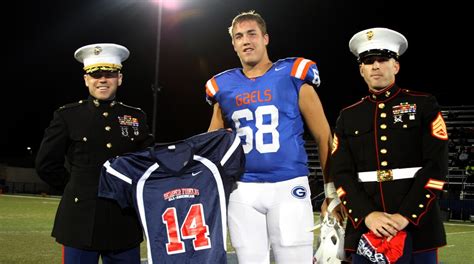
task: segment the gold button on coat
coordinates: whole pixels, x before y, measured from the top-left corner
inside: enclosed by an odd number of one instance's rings
[[[108,143],[106,144],[107,148],[111,148],[112,146],[112,144],[110,143]]]
[[[383,141],[386,141],[387,140],[387,136],[381,136],[381,138],[379,138]]]
[[[385,104],[383,103],[381,103],[377,106],[381,109],[383,109],[385,106]]]
[[[86,142],[87,140],[87,138],[85,137],[83,137],[83,141]]]
[[[110,126],[106,126],[105,129],[106,131],[110,131],[111,129],[111,127]]]
[[[387,166],[388,164],[388,162],[386,161],[382,161],[381,164],[381,166]]]
[[[387,114],[383,112],[383,113],[380,114],[381,119],[382,118],[386,118]]]
[[[379,151],[383,154],[386,154],[387,153],[387,149],[382,149]]]
[[[103,116],[106,117],[109,115],[108,112],[103,112]]]
[[[419,204],[419,208],[424,208],[424,205],[423,204]]]
[[[385,124],[381,124],[380,127],[382,129],[386,129],[387,127],[387,125]]]

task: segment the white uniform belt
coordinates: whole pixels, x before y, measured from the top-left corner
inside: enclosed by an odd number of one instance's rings
[[[385,170],[381,170],[365,172],[358,172],[359,182],[380,182],[397,180],[404,179],[413,178],[418,170],[422,167],[412,167],[410,168],[393,169]]]

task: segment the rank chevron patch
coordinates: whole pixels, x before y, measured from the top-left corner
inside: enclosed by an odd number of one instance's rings
[[[429,180],[425,186],[425,188],[429,188],[438,190],[442,190],[445,183],[444,181],[437,180],[433,179],[429,179]]]
[[[432,135],[437,138],[443,140],[447,140],[448,138],[448,134],[445,122],[442,116],[441,115],[439,112],[436,118],[431,124]]]

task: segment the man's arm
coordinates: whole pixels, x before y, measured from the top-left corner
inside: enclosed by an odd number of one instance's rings
[[[67,127],[64,121],[58,112],[56,110],[54,117],[46,131],[40,147],[38,151],[35,163],[37,173],[41,179],[53,187],[59,190],[63,190],[69,178],[69,174],[64,166],[65,156],[69,142],[67,131]]]
[[[332,140],[331,131],[320,100],[316,92],[312,86],[304,83],[300,90],[299,97],[299,104],[300,110],[309,129],[318,146],[319,157],[323,173],[324,183],[333,182],[329,177],[328,168],[327,164],[329,159]]]
[[[329,184],[333,186],[333,179],[330,178],[329,171],[329,160],[332,141],[331,131],[325,115],[323,107],[318,95],[312,86],[308,84],[303,84],[299,93],[299,107],[308,128],[313,137],[318,145],[319,158],[323,174],[324,184]],[[343,220],[344,213],[341,205],[339,203],[334,210],[334,214],[339,220]],[[324,205],[329,205],[329,201],[325,201]],[[326,206],[324,206],[322,213],[325,213]]]
[[[217,129],[224,128],[224,121],[222,115],[222,111],[219,104],[217,103],[215,103],[213,107],[213,113],[210,124],[208,130],[208,131],[212,131]]]

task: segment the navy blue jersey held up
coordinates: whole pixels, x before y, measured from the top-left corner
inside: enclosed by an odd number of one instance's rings
[[[239,180],[244,171],[245,157],[239,138],[235,133],[222,129],[211,132],[200,134],[178,142],[166,144],[158,144],[143,151],[130,153],[109,160],[103,165],[99,187],[99,196],[116,200],[123,207],[134,207],[138,212],[142,226],[147,238],[148,256],[148,263],[192,263],[196,264],[213,263],[226,263],[226,240],[227,236],[226,223],[226,209],[228,197],[235,181]]]

